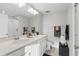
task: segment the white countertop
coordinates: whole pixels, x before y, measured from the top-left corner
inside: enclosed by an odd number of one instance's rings
[[[8,54],[14,51],[16,51],[16,50],[26,46],[31,44],[36,41],[37,41],[42,38],[46,36],[47,35],[40,35],[36,36],[32,38],[25,39],[15,40],[10,43],[5,43],[7,42],[0,44],[0,56],[3,56]],[[5,37],[5,39],[6,39],[6,38]]]

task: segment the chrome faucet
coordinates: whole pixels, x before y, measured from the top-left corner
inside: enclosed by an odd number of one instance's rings
[[[17,40],[19,40],[19,36],[15,35],[14,34],[14,39]]]
[[[19,40],[19,37],[15,37],[15,40]]]

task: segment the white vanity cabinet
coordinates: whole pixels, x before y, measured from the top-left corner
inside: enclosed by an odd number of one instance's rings
[[[2,55],[4,55],[4,56],[42,56],[45,52],[46,51],[46,39],[47,39],[46,36],[39,37],[39,36],[32,39],[29,39],[29,40],[24,40],[25,41],[21,40],[15,43],[15,44],[12,44],[12,45],[8,46],[8,48],[5,47],[6,49],[3,49],[3,50],[1,49],[2,51],[5,51],[6,53],[4,53]],[[19,42],[22,42],[19,44]],[[2,53],[1,51],[0,53]],[[32,41],[31,40],[32,40]],[[22,41],[23,41],[23,42]],[[26,42],[25,42],[26,41]],[[9,48],[10,47],[10,48]]]
[[[25,47],[25,56],[41,56],[45,53],[46,49],[46,39],[48,38],[42,38],[44,39],[40,39],[39,42],[33,44]]]

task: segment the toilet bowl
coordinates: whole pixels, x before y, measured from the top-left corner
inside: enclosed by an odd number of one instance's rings
[[[58,48],[58,46],[59,48],[58,43],[49,41],[47,41],[47,50],[50,50],[52,46],[53,47]]]

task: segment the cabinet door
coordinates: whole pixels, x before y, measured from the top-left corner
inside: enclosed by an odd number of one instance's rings
[[[40,56],[41,55],[40,51],[41,52],[40,48],[40,44],[38,43],[39,44],[35,44],[25,47],[25,56]]]
[[[23,56],[25,54],[25,50],[26,49],[23,48],[19,49],[9,54],[8,56]]]
[[[44,42],[43,53],[45,53],[46,49],[46,40],[44,40]]]
[[[31,52],[32,54],[31,50],[27,50],[27,52],[25,52],[25,56],[31,56]]]
[[[43,55],[45,53],[46,49],[46,40],[42,40],[40,44],[41,44],[41,54]]]
[[[41,55],[40,51],[41,52],[40,44],[39,43],[34,45],[33,44],[31,51],[31,56],[40,56]]]
[[[30,46],[26,46],[25,49],[25,56],[31,56],[31,54],[32,50],[31,52],[32,47],[31,44]]]

